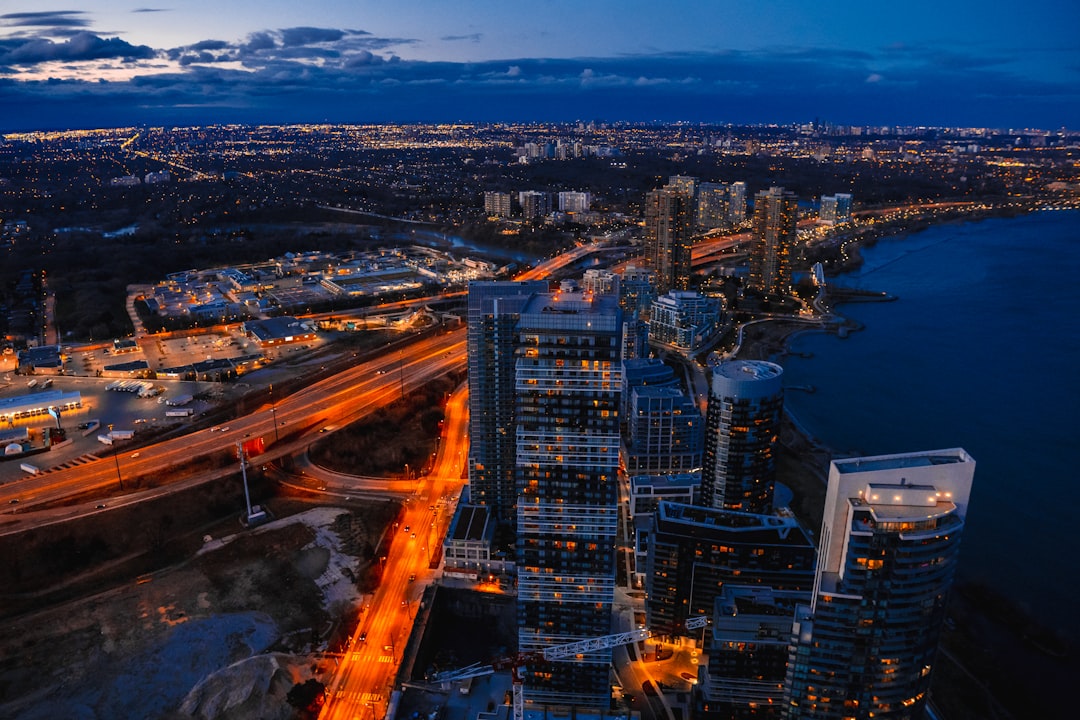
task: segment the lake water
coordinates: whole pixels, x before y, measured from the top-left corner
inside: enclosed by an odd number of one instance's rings
[[[1080,211],[1061,211],[938,226],[911,235],[885,239],[863,250],[864,265],[856,272],[828,280],[845,286],[884,291],[900,297],[896,302],[846,304],[839,311],[866,327],[844,339],[815,332],[794,338],[791,351],[813,355],[784,357],[786,385],[814,385],[816,393],[787,392],[786,403],[803,426],[841,456],[881,454],[964,447],[978,463],[961,553],[961,578],[983,580],[1074,638],[1080,638],[1080,619],[1074,611],[1079,580],[1071,535],[1080,498],[1076,455],[1080,393],[1080,296],[1077,273],[1080,268]]]

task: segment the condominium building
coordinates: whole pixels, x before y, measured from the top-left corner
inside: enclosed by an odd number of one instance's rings
[[[646,625],[656,634],[678,633],[688,617],[713,614],[716,600],[727,583],[768,587],[778,590],[809,591],[813,585],[815,548],[808,534],[792,515],[761,515],[661,501],[654,513],[646,567]]]
[[[551,197],[549,193],[538,191],[521,191],[518,196],[519,202],[522,209],[522,217],[526,220],[533,220],[545,217],[551,213]]]
[[[745,221],[746,217],[746,211],[747,187],[744,181],[735,182],[730,185],[730,202],[729,209],[731,222],[737,225]]]
[[[705,451],[702,480],[702,502],[705,506],[766,514],[772,510],[776,455],[783,409],[782,367],[770,362],[737,360],[722,363],[713,369],[706,418]]]
[[[704,421],[695,403],[680,389],[671,387],[641,386],[633,389],[631,393],[629,416],[627,420],[628,434],[625,456],[625,466],[628,473],[670,474],[701,471]]]
[[[727,227],[730,223],[731,209],[730,193],[729,186],[725,183],[701,183],[698,187],[695,225],[698,229],[705,230]]]
[[[590,208],[591,197],[589,192],[563,191],[558,193],[558,210],[561,212],[587,212]]]
[[[720,303],[718,299],[704,296],[694,291],[673,291],[659,297],[653,302],[650,314],[649,329],[649,341],[683,350],[694,351],[716,333],[720,325]]]
[[[693,202],[691,197],[679,191],[665,188],[651,191],[646,195],[645,210],[645,233],[644,242],[645,258],[655,272],[655,283],[658,294],[671,290],[689,290],[691,267],[691,245]]]
[[[469,481],[472,502],[489,507],[493,519],[498,523],[512,527],[516,519],[516,427],[515,350],[517,346],[517,324],[521,309],[533,294],[547,291],[548,285],[543,281],[486,281],[470,283],[468,297],[468,319],[467,342],[470,422]]]
[[[896,720],[923,718],[949,593],[957,570],[958,556],[974,475],[975,461],[962,449],[944,450],[837,460],[831,462],[820,539],[820,552],[811,605],[802,612],[794,631],[787,683],[786,717],[794,719],[886,718]]]
[[[517,327],[516,402],[518,625],[519,651],[524,653],[610,633],[615,581],[615,543],[618,512],[619,410],[622,387],[621,337],[622,317],[615,295],[536,294],[522,307]],[[525,706],[552,705],[607,709],[610,702],[609,668],[611,648],[588,652],[569,660],[530,664],[524,678]]]
[[[819,220],[823,223],[831,225],[847,221],[851,219],[852,200],[852,195],[847,193],[837,193],[836,195],[830,196],[823,196],[820,201]]]
[[[797,204],[795,195],[778,186],[755,194],[749,267],[748,287],[767,296],[784,295],[790,293],[791,279],[791,261],[797,237]]]
[[[695,715],[703,720],[759,720],[763,718],[780,718],[784,708],[784,697],[791,630],[798,608],[808,602],[811,596],[811,590],[780,590],[760,585],[739,585],[727,583],[719,594],[708,635],[708,661],[699,674],[699,698]]]
[[[587,293],[600,294],[611,294],[618,296],[620,292],[620,282],[621,278],[619,274],[605,269],[590,268],[584,271],[581,283],[581,290]]]
[[[619,291],[620,299],[620,306],[625,314],[632,317],[647,318],[651,308],[651,304],[656,295],[655,273],[651,269],[629,265],[622,271]]]
[[[484,193],[484,210],[489,216],[508,217],[511,215],[511,194],[506,192],[490,191]]]

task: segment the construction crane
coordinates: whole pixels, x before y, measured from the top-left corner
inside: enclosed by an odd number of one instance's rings
[[[642,628],[636,630],[577,641],[548,647],[539,652],[521,653],[513,657],[501,658],[488,664],[476,663],[464,668],[437,673],[430,679],[437,683],[450,683],[488,675],[508,669],[512,672],[513,720],[524,720],[524,709],[523,688],[526,663],[537,660],[552,661],[565,660],[584,653],[611,648],[649,639],[653,635],[650,630]],[[709,624],[708,616],[694,616],[686,620],[683,626],[687,631],[702,628]]]

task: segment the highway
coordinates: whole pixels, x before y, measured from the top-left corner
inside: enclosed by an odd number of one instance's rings
[[[448,401],[440,444],[432,472],[419,480],[415,494],[406,504],[402,518],[394,524],[380,548],[382,579],[376,592],[362,613],[357,629],[351,634],[333,679],[327,683],[327,700],[319,717],[323,720],[348,720],[386,717],[394,679],[420,606],[423,589],[433,577],[432,565],[438,566],[442,541],[464,481],[462,463],[468,454],[468,424],[467,391],[463,389],[455,392]]]
[[[80,497],[91,497],[119,490],[124,478],[153,477],[155,486],[180,485],[198,480],[184,477],[169,478],[174,469],[198,458],[233,449],[238,442],[261,436],[267,447],[267,460],[302,451],[312,441],[309,435],[328,425],[344,425],[388,404],[432,379],[466,366],[464,328],[418,341],[398,351],[362,364],[311,385],[271,405],[269,395],[265,406],[258,411],[219,426],[141,448],[137,454],[104,455],[100,460],[74,467],[42,473],[0,486],[0,511],[24,516],[34,509]],[[287,439],[299,435],[291,441],[275,445],[275,437]],[[217,475],[233,474],[236,468],[223,468]]]

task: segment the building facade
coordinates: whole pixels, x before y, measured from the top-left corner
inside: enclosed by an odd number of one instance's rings
[[[810,590],[779,590],[759,585],[738,585],[728,583],[717,598],[712,625],[709,629],[709,661],[700,674],[700,702],[697,708],[697,717],[706,720],[744,720],[782,717],[791,629],[799,606],[807,603],[811,596]]]
[[[698,186],[696,220],[696,227],[701,230],[707,230],[717,228],[724,228],[730,226],[731,207],[729,186],[725,183],[702,183]]]
[[[770,362],[737,360],[722,363],[713,369],[706,416],[705,449],[702,479],[702,502],[705,506],[768,514],[772,510],[776,455],[783,409],[782,367]]]
[[[615,581],[615,546],[618,511],[619,413],[622,384],[621,340],[622,316],[615,295],[537,294],[520,310],[516,372],[517,551],[519,651],[525,653],[610,633]],[[531,664],[524,677],[525,708],[547,705],[605,709],[609,706],[611,649],[588,652],[572,660]]]
[[[495,522],[512,527],[516,519],[516,429],[515,350],[517,346],[516,328],[521,309],[533,294],[547,291],[547,283],[542,281],[488,281],[469,283],[467,346],[469,394],[469,483],[472,503],[487,506]]]
[[[852,195],[847,193],[837,193],[836,195],[830,196],[822,196],[820,202],[819,219],[822,223],[833,225],[851,220],[852,199]]]
[[[619,296],[620,300],[620,305],[625,315],[632,317],[646,319],[651,309],[651,304],[656,295],[655,273],[651,269],[628,265],[623,271],[621,275]]]
[[[675,473],[700,472],[702,459],[704,420],[693,401],[680,389],[668,387],[642,386],[634,388],[631,394],[629,415],[627,419],[628,435],[625,457],[626,472],[630,474],[646,473],[663,475]]]
[[[645,258],[655,272],[655,285],[657,293],[665,293],[671,290],[689,290],[691,266],[692,197],[672,189],[651,190],[646,196],[645,209]]]
[[[814,580],[815,547],[808,534],[791,515],[763,515],[672,503],[661,501],[653,514],[646,567],[646,626],[656,634],[678,633],[688,617],[713,614],[716,601],[726,584],[755,585],[781,590],[810,591]]]
[[[591,198],[589,192],[566,191],[558,192],[558,210],[561,212],[587,212],[590,208]]]
[[[786,717],[828,720],[875,718],[910,720],[923,717],[949,594],[957,570],[959,547],[974,477],[975,461],[962,449],[945,450],[839,460],[831,462],[820,539],[820,554],[811,604],[800,617],[794,631],[787,684]]]
[[[797,238],[797,202],[794,194],[778,186],[755,194],[749,267],[748,287],[767,296],[789,295],[791,283],[791,261]]]
[[[671,291],[654,301],[650,312],[649,329],[650,341],[684,350],[692,351],[699,347],[718,330],[720,323],[720,303],[718,299],[707,297],[693,291]]]
[[[746,211],[747,187],[745,182],[740,181],[730,184],[730,219],[732,223],[738,225],[744,222],[746,218]]]
[[[506,192],[489,191],[484,193],[484,210],[489,216],[504,217],[510,217],[512,208],[511,198],[511,194]]]
[[[551,197],[549,193],[538,191],[520,191],[518,197],[522,212],[522,217],[526,220],[534,220],[546,217],[551,213]]]

